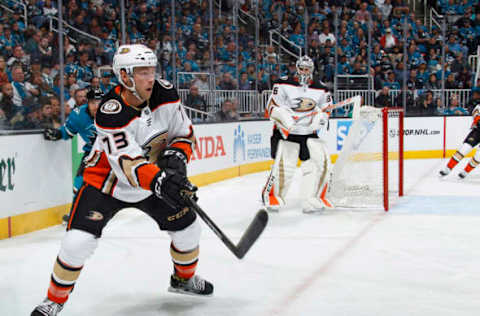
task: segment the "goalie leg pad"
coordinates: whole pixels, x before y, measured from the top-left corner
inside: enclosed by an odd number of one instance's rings
[[[330,161],[328,153],[326,149],[326,144],[318,139],[307,139],[307,146],[311,154],[310,159],[302,163],[302,184],[301,189],[303,201],[302,206],[304,212],[308,212],[328,208],[333,208],[333,205],[326,197],[327,188],[330,176]]]
[[[284,140],[280,140],[278,143],[277,150],[275,156],[276,157],[266,184],[262,192],[262,199],[264,206],[268,209],[277,209],[285,205],[285,198],[295,172],[300,148],[299,144]]]

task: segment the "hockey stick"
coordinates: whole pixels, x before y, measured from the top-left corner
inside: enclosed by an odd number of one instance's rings
[[[264,210],[259,210],[236,246],[210,218],[191,197],[186,197],[186,201],[190,204],[190,206],[202,219],[207,225],[220,239],[226,246],[238,259],[242,259],[266,227],[268,220],[268,213]]]
[[[324,110],[327,111],[331,111],[338,108],[343,107],[349,104],[352,104],[352,108],[356,102],[357,103],[361,105],[361,101],[362,99],[361,95],[357,95],[357,96],[352,97],[339,102],[331,105]]]

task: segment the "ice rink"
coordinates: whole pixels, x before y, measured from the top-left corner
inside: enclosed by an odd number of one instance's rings
[[[336,210],[313,215],[304,215],[294,201],[299,188],[292,187],[290,208],[270,216],[270,221],[264,233],[243,260],[237,260],[204,224],[198,273],[215,284],[215,295],[209,299],[173,294],[166,291],[172,267],[169,251],[170,241],[167,234],[159,231],[153,221],[137,210],[126,210],[117,215],[105,230],[94,256],[88,260],[77,284],[61,315],[81,316],[155,316],[251,316],[285,315],[300,316],[371,316],[375,315],[422,316],[471,316],[480,314],[480,213],[478,194],[480,190],[480,170],[461,182],[454,179],[463,164],[444,180],[438,179],[437,174],[444,160],[406,160],[406,197],[398,199],[388,214],[381,210]],[[45,297],[51,271],[64,231],[64,226],[57,226],[45,230],[0,241],[0,316],[30,315],[31,310]],[[263,172],[233,179],[200,188],[199,203],[235,243],[260,207],[260,195],[267,173]]]

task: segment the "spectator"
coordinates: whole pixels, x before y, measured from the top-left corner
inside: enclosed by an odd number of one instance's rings
[[[221,110],[215,113],[215,121],[220,122],[234,121],[238,121],[240,118],[240,116],[237,111],[235,103],[230,100],[226,99],[223,103],[221,107]]]
[[[196,86],[200,91],[206,91],[210,89],[207,75],[206,74],[202,74],[198,76],[197,76],[193,82],[192,85]]]
[[[7,66],[11,69],[14,65],[14,64],[18,64],[22,66],[24,72],[28,71],[28,70],[30,66],[30,56],[24,53],[22,46],[18,45],[16,45],[13,49],[13,53],[12,57],[9,58],[7,62]]]
[[[477,106],[480,105],[480,87],[476,87],[472,89],[472,96],[468,103],[466,108],[467,108],[468,113],[472,113],[473,109]]]
[[[224,73],[221,78],[221,79],[218,84],[219,88],[222,90],[235,90],[236,88],[236,84],[232,77],[230,73]]]
[[[74,91],[73,95],[66,103],[70,109],[74,109],[75,108],[83,105],[87,103],[86,92],[86,90],[84,89],[78,89]]]
[[[242,72],[240,76],[239,89],[240,90],[252,90],[253,88],[252,82],[248,79],[248,75],[246,72]]]
[[[389,95],[390,90],[388,86],[384,86],[375,100],[375,107],[391,107],[392,105],[390,94]]]
[[[368,4],[367,2],[363,2],[360,6],[360,10],[357,10],[354,17],[355,21],[356,21],[362,24],[366,23],[370,18],[370,12],[366,9],[368,8]]]
[[[434,74],[430,74],[429,79],[426,83],[425,85],[425,89],[430,90],[437,90],[441,88],[441,87],[438,81],[437,80],[437,76]]]
[[[460,106],[458,97],[456,94],[452,94],[449,100],[449,104],[448,108],[444,110],[443,114],[446,115],[469,115],[469,112],[464,108]]]
[[[55,123],[55,122],[52,105],[47,102],[41,106],[41,115],[39,121],[39,127],[43,129],[46,128],[53,128]]]
[[[204,97],[199,94],[199,89],[196,85],[192,85],[189,90],[190,92],[187,97],[185,102],[185,106],[198,110],[206,112],[207,110],[207,105],[205,100]]]
[[[1,54],[0,57],[0,86],[4,86],[2,85],[9,81],[8,78],[8,76],[6,72],[6,64],[5,59]]]
[[[13,102],[13,88],[12,86],[8,81],[1,86],[0,110],[0,116],[1,116],[8,122],[11,120],[16,113],[18,108],[17,107]]]
[[[389,52],[393,49],[393,47],[399,44],[399,42],[397,38],[392,34],[392,32],[391,28],[387,28],[385,31],[386,33],[380,39],[380,43],[383,49],[384,49]]]
[[[39,92],[28,82],[24,83],[24,74],[23,70],[21,66],[13,66],[12,71],[13,100],[14,104],[19,107],[23,106],[27,100],[31,98],[32,93],[37,96]]]
[[[397,80],[393,71],[389,71],[387,74],[387,78],[384,83],[384,85],[388,86],[391,90],[400,90],[401,87],[399,82]]]
[[[336,41],[334,34],[330,32],[330,28],[327,26],[325,27],[324,27],[322,32],[319,36],[319,42],[322,46],[323,45],[325,44],[327,40],[331,40],[330,41],[333,45]]]
[[[469,66],[464,66],[459,74],[458,74],[456,82],[458,83],[457,89],[470,89],[472,86],[472,75],[468,67]]]
[[[418,113],[415,114],[417,114],[427,116],[431,116],[435,115],[436,111],[436,106],[435,101],[433,97],[433,92],[429,89],[428,91],[420,96],[417,100]]]
[[[115,85],[111,79],[111,73],[107,71],[104,71],[102,74],[100,85],[100,89],[102,90],[103,94],[107,94]]]
[[[40,41],[39,48],[39,53],[37,57],[39,57],[43,65],[49,66],[50,67],[53,63],[53,49],[47,37],[43,37]],[[73,52],[71,55],[73,56]]]
[[[451,72],[452,73],[448,74],[447,79],[445,82],[445,89],[456,89],[458,88],[458,84],[455,80],[455,73]]]

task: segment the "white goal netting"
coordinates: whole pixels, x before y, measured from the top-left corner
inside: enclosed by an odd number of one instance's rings
[[[383,208],[388,209],[389,202],[394,196],[398,196],[400,189],[400,184],[403,180],[400,176],[400,160],[403,160],[403,146],[399,150],[400,116],[401,110],[387,109],[380,109],[369,106],[355,105],[352,117],[352,123],[340,153],[332,169],[332,176],[328,192],[328,196],[336,207],[357,208]]]

